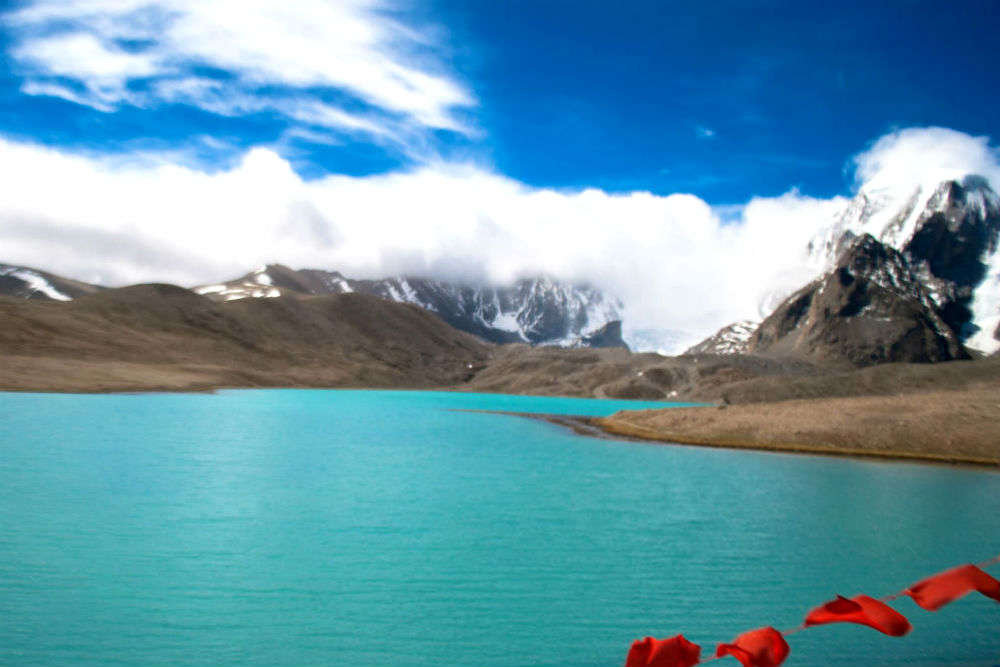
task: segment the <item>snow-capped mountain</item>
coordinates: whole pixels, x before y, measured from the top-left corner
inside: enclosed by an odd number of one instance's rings
[[[752,320],[742,320],[721,328],[718,332],[686,350],[684,354],[690,355],[697,354],[714,354],[718,355],[741,354],[747,352],[749,340],[760,323]]]
[[[338,272],[309,269],[296,271],[280,265],[267,265],[233,281],[193,288],[198,293],[220,301],[240,299],[276,297],[286,293],[311,295],[362,292],[397,302],[414,304],[431,311],[456,328],[497,343],[517,342],[567,346],[626,346],[621,339],[620,326],[607,328],[609,324],[621,321],[622,302],[605,296],[599,289],[583,284],[567,284],[545,277],[522,279],[505,286],[479,286],[413,277],[393,277],[376,280],[358,280],[347,278]]]
[[[877,310],[883,323],[897,316],[936,341],[928,346],[944,345],[946,352],[891,352],[868,350],[877,357],[942,359],[962,355],[952,349],[952,338],[970,348],[992,354],[1000,347],[1000,199],[982,176],[969,175],[959,180],[936,181],[910,187],[876,182],[863,185],[856,196],[805,247],[805,275],[814,275],[812,283],[793,293],[789,287],[764,295],[758,305],[765,324],[751,343],[752,323],[737,323],[724,328],[688,351],[726,354],[791,348],[773,344],[806,323],[791,312],[808,313],[814,296],[825,303],[824,290],[852,292],[845,300],[872,299],[875,304],[857,312],[841,303],[832,317],[871,319]],[[830,335],[864,335],[872,327],[828,320],[829,315],[812,314],[827,323],[805,338],[814,341],[804,347],[814,346],[820,328]],[[855,349],[848,355],[860,359],[864,340],[844,340],[844,345]],[[856,282],[865,288],[827,285],[831,276]],[[889,301],[910,302],[912,307],[892,310]],[[783,324],[777,324],[773,316],[792,318]]]
[[[1000,350],[1000,199],[982,176],[970,175],[961,179],[917,186],[911,189],[864,187],[832,224],[817,235],[806,249],[809,259],[819,272],[831,271],[840,255],[863,235],[867,233],[886,246],[897,250],[927,289],[942,318],[967,346],[988,353]]]
[[[95,292],[102,288],[96,286],[69,279],[28,267],[0,264],[0,295],[28,299],[45,299],[63,301],[67,301],[81,295]]]
[[[927,285],[904,254],[864,233],[844,249],[833,269],[792,295],[756,328],[746,348],[747,352],[804,357],[820,361],[847,362],[857,366],[891,362],[932,362],[966,358],[967,354],[954,330],[943,319]]]

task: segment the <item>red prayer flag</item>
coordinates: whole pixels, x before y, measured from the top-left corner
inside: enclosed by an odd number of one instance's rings
[[[745,667],[778,667],[787,657],[789,653],[789,647],[781,633],[772,627],[765,627],[749,631],[740,635],[730,644],[720,644],[717,648],[716,657],[722,657],[726,655],[732,655]]]
[[[935,575],[916,583],[905,591],[920,607],[933,612],[972,591],[977,591],[1000,602],[1000,582],[975,565],[967,564]]]
[[[661,640],[649,637],[633,642],[627,657],[625,667],[691,667],[699,662],[701,650],[699,646],[689,641],[682,634],[677,636]]]
[[[911,630],[911,626],[906,618],[884,603],[865,595],[858,595],[851,599],[840,596],[833,600],[810,611],[805,620],[805,626],[812,626],[840,622],[855,623],[865,625],[891,636],[903,636]]]

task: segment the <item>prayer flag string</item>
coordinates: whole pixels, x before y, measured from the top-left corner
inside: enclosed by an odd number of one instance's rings
[[[978,564],[966,564],[932,575],[896,593],[876,599],[865,595],[858,595],[850,599],[840,596],[810,611],[801,625],[782,631],[768,626],[744,632],[729,643],[719,644],[713,656],[701,658],[701,647],[680,635],[661,640],[649,637],[633,642],[626,659],[625,667],[691,667],[729,656],[736,658],[744,667],[778,667],[788,656],[790,648],[785,638],[817,625],[846,622],[868,626],[887,635],[897,637],[906,635],[912,627],[906,618],[887,604],[900,597],[910,596],[918,606],[928,611],[935,611],[971,592],[978,592],[1000,603],[1000,582],[982,569],[1000,562],[999,555]]]

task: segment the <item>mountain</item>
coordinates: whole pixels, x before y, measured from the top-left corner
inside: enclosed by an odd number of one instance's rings
[[[832,269],[841,253],[864,234],[869,234],[887,247],[899,252],[928,291],[942,318],[966,345],[989,354],[1000,348],[1000,199],[983,176],[969,175],[961,179],[921,185],[914,188],[864,186],[836,220],[813,239],[807,251],[812,262],[823,272]]]
[[[865,233],[845,247],[834,268],[791,296],[760,324],[749,340],[746,351],[750,353],[804,358],[821,362],[845,362],[859,366],[891,362],[932,362],[968,358],[959,337],[944,319],[922,276],[912,268],[907,256]]]
[[[6,296],[25,299],[41,299],[65,301],[81,296],[94,293],[104,288],[78,281],[61,277],[47,272],[27,267],[4,264],[0,263],[0,296]]]
[[[230,301],[248,298],[271,298],[283,295],[318,295],[356,292],[368,294],[392,301],[417,305],[436,314],[451,326],[491,342],[502,343],[523,342],[538,345],[626,347],[621,335],[621,303],[604,295],[600,290],[585,284],[565,284],[546,277],[523,279],[506,286],[477,286],[413,277],[393,277],[376,280],[349,279],[338,272],[311,269],[295,270],[272,263],[232,281],[195,287],[193,291],[217,301]],[[617,327],[607,327],[614,322],[619,322]]]
[[[623,348],[628,349],[622,338],[622,322],[617,320],[609,322],[602,327],[588,334],[580,336],[578,346],[592,348]]]
[[[760,323],[749,320],[742,320],[721,328],[718,332],[689,348],[683,353],[686,355],[705,354],[724,355],[747,353],[749,340]]]
[[[65,302],[0,298],[0,353],[3,357],[0,387],[72,390],[183,388],[226,386],[348,386],[441,387],[464,382],[488,357],[491,347],[467,333],[457,331],[423,309],[362,294],[250,299],[219,303],[182,288],[163,284],[148,284],[100,291]]]
[[[758,305],[765,322],[751,341],[751,323],[742,322],[727,326],[686,353],[734,354],[774,351],[845,360],[859,364],[906,360],[938,360],[963,357],[962,345],[989,354],[1000,349],[1000,198],[981,175],[967,175],[961,179],[931,182],[911,187],[866,183],[844,209],[806,246],[806,262],[817,278],[790,296],[785,292],[770,293]],[[883,326],[877,336],[871,326],[877,316],[910,333],[920,329],[929,336],[926,349],[911,340],[903,344],[901,332],[891,333]],[[835,309],[821,314],[812,309],[814,303]],[[860,302],[866,302],[857,313],[851,309]],[[838,341],[819,342],[834,335]],[[801,317],[809,313],[808,324]]]
[[[228,387],[356,387],[445,388],[472,391],[739,403],[877,393],[895,394],[907,387],[915,391],[995,378],[997,359],[957,364],[889,364],[856,371],[831,363],[822,355],[812,358],[751,355],[665,357],[657,354],[633,354],[623,349],[573,349],[522,344],[495,346],[451,327],[423,308],[359,293],[214,301],[174,285],[153,284],[103,290],[68,301],[0,297],[0,390],[90,392],[156,390],[192,391]]]

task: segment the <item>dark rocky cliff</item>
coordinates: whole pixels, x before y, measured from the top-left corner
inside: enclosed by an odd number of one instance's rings
[[[761,354],[804,357],[818,361],[845,362],[859,366],[891,362],[935,362],[968,357],[955,332],[942,317],[927,290],[903,254],[864,234],[846,249],[834,269],[789,297],[764,321],[750,339],[748,352]]]

